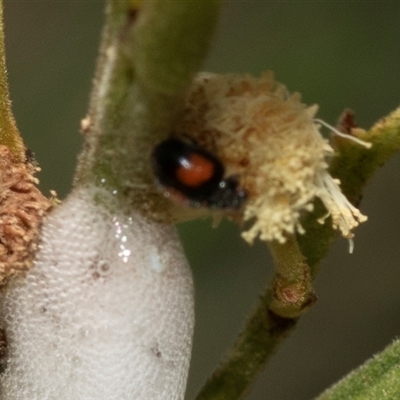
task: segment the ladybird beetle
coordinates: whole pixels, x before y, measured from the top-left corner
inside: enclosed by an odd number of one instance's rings
[[[187,203],[192,206],[206,206],[211,208],[226,209],[238,209],[244,202],[247,196],[246,192],[239,188],[238,182],[236,177],[232,176],[224,178],[225,168],[218,158],[195,143],[191,143],[175,138],[170,138],[156,145],[152,153],[152,164],[154,173],[159,183],[167,192],[172,197],[176,199]]]

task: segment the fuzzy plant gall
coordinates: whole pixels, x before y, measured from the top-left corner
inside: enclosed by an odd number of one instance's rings
[[[321,121],[314,119],[318,109],[316,105],[309,107],[302,103],[299,93],[290,94],[285,86],[275,81],[271,73],[266,73],[258,78],[248,75],[200,73],[196,78],[186,98],[186,103],[182,118],[176,128],[176,134],[192,138],[204,148],[214,153],[224,165],[228,176],[237,176],[240,187],[247,193],[246,201],[241,209],[229,215],[244,226],[243,238],[250,243],[257,237],[264,241],[272,241],[285,242],[288,235],[304,232],[301,222],[302,213],[311,211],[316,197],[321,199],[327,210],[327,216],[331,216],[333,227],[339,230],[344,237],[349,239],[353,238],[353,229],[367,219],[345,198],[340,189],[340,182],[332,178],[328,171],[329,160],[335,153],[327,140],[320,133]],[[349,139],[356,139],[347,135]]]

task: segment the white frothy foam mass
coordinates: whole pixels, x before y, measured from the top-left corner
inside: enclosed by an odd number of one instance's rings
[[[0,399],[37,400],[125,400],[183,400],[189,366],[193,327],[193,294],[191,273],[173,227],[149,221],[136,214],[111,213],[93,199],[108,195],[100,189],[77,189],[64,203],[51,213],[44,225],[41,244],[33,269],[8,290],[3,299],[2,310],[9,347],[7,368],[0,381]]]

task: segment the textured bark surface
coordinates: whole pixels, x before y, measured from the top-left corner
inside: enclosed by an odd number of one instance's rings
[[[31,267],[33,258],[38,245],[40,229],[44,216],[51,206],[51,202],[39,190],[36,186],[38,180],[33,176],[37,169],[30,161],[16,163],[12,153],[6,146],[0,145],[0,284],[8,277],[27,270]]]

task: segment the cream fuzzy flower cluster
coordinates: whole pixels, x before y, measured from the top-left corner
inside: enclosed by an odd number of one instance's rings
[[[236,175],[242,188],[248,192],[248,199],[239,218],[236,214],[234,218],[244,221],[249,221],[250,226],[242,235],[250,243],[258,236],[261,240],[285,242],[287,234],[304,233],[300,221],[302,213],[312,211],[314,197],[320,197],[332,219],[333,227],[339,230],[344,237],[351,238],[353,229],[367,219],[345,198],[340,189],[339,182],[331,177],[327,170],[329,157],[333,155],[333,150],[326,139],[321,136],[320,127],[315,118],[318,107],[315,105],[308,107],[302,103],[299,93],[290,94],[284,85],[276,82],[271,73],[266,73],[258,78],[248,75],[222,75],[202,73],[196,79],[186,100],[185,114],[177,130],[177,134],[186,134],[192,137],[202,146],[216,154],[226,167],[227,175]]]

